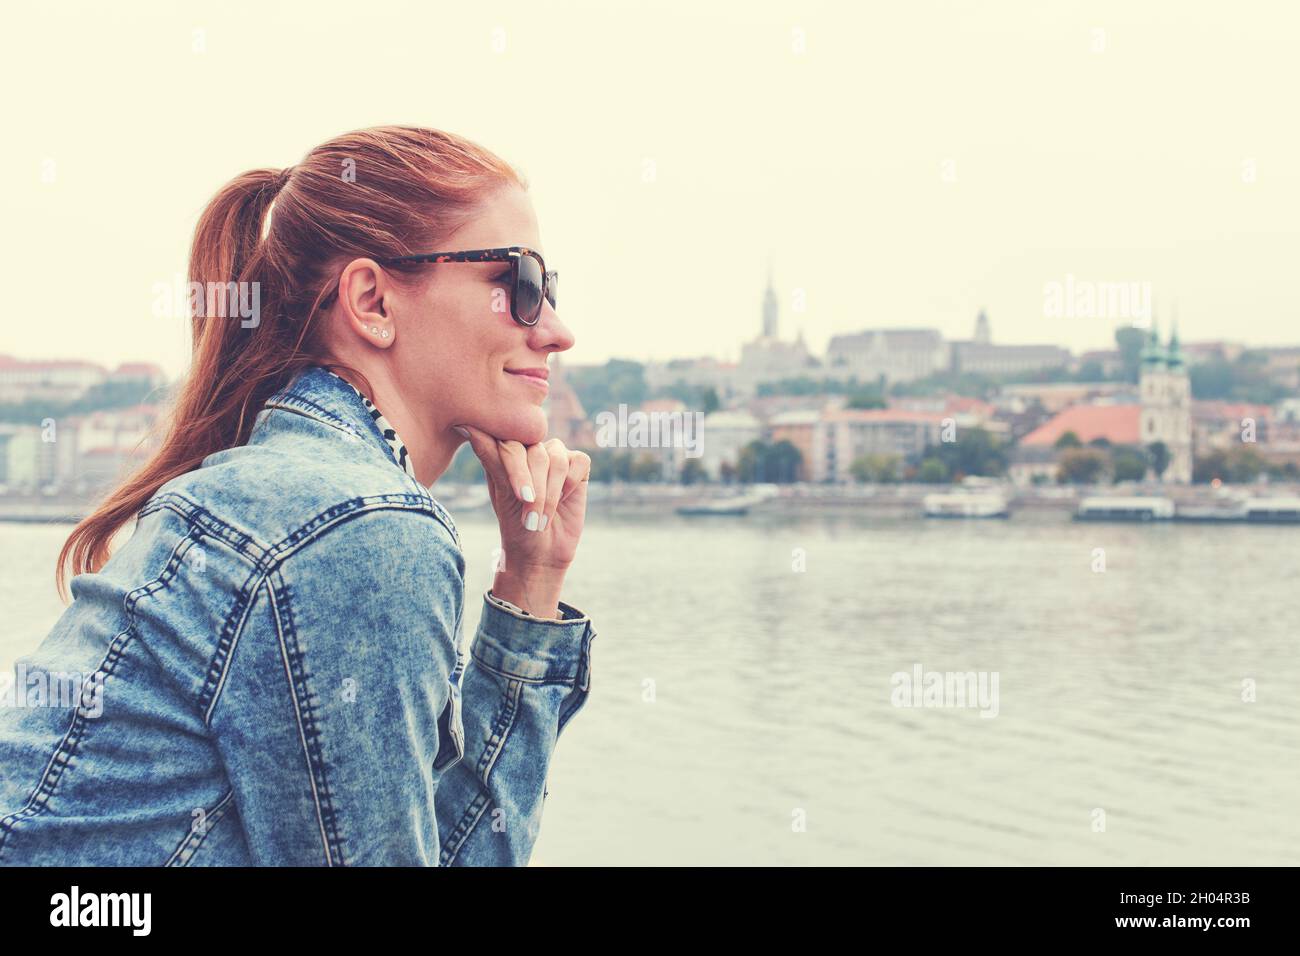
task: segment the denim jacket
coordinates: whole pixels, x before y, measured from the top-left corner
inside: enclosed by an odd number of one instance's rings
[[[484,595],[481,623],[467,653],[461,646],[465,562],[454,521],[428,491],[402,470],[355,390],[320,367],[311,367],[264,404],[247,444],[213,453],[198,468],[166,483],[140,512],[134,532],[100,571],[72,578],[73,601],[35,653],[17,662],[0,715],[0,865],[507,865],[527,863],[540,826],[549,762],[559,734],[588,698],[593,627],[586,615],[564,602],[555,621],[518,613]]]

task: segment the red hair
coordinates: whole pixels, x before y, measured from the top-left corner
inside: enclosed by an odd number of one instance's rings
[[[247,325],[237,317],[204,316],[202,305],[191,307],[192,364],[172,409],[163,440],[148,462],[109,494],[71,533],[59,554],[55,582],[65,599],[68,564],[75,574],[99,570],[108,559],[110,541],[166,482],[199,466],[209,454],[247,442],[256,413],[268,398],[313,363],[344,369],[326,355],[317,317],[337,289],[341,269],[353,258],[399,256],[427,251],[473,216],[475,208],[499,188],[509,185],[528,188],[521,174],[494,154],[459,136],[430,128],[386,126],[345,133],[313,149],[298,165],[284,170],[256,169],[236,177],[216,194],[199,219],[190,253],[189,280],[205,289],[235,289],[228,283],[257,283],[259,310],[256,321]],[[414,273],[414,266],[397,265],[394,271]],[[269,230],[263,222],[274,201]]]

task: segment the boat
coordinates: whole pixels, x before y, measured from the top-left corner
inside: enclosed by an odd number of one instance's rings
[[[712,502],[703,502],[691,505],[678,506],[675,510],[678,515],[693,516],[708,515],[725,516],[730,515],[735,516],[748,514],[749,504],[741,502],[737,499]]]
[[[923,500],[924,515],[928,517],[943,518],[1006,518],[1010,515],[1007,499],[1003,494],[996,492],[960,492],[927,494]]]
[[[1073,518],[1082,521],[1129,521],[1140,522],[1168,520],[1175,516],[1175,504],[1170,498],[1150,496],[1095,496],[1082,499]]]
[[[1250,523],[1287,524],[1300,524],[1300,497],[1277,497],[1273,498],[1251,498],[1245,502],[1243,520]]]
[[[677,514],[688,516],[737,516],[747,514],[750,508],[775,496],[777,492],[775,488],[761,487],[747,494],[734,495],[678,506],[675,510]]]
[[[1223,507],[1195,505],[1191,506],[1179,505],[1173,517],[1175,521],[1187,523],[1218,523],[1239,522],[1245,520],[1245,513],[1243,507]]]

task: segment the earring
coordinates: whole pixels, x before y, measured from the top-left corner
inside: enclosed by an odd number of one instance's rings
[[[388,339],[390,334],[388,329],[383,329],[380,334],[382,339]]]

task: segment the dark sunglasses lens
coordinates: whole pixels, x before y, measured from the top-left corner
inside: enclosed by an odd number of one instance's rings
[[[530,255],[524,255],[519,258],[514,302],[517,318],[527,324],[533,324],[539,318],[542,299],[543,276],[541,267],[537,259]]]

